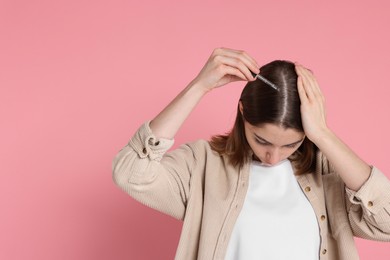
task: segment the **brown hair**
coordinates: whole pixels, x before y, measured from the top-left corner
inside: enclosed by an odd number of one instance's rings
[[[278,87],[278,91],[274,89],[266,83],[259,79],[247,83],[241,94],[240,100],[243,106],[243,113],[242,115],[237,105],[237,113],[235,122],[232,130],[224,135],[216,135],[211,137],[210,144],[212,149],[222,155],[227,155],[232,165],[242,167],[248,160],[251,149],[246,139],[244,125],[244,119],[252,125],[259,126],[265,123],[275,124],[286,129],[291,128],[303,132],[300,109],[300,100],[297,88],[297,76],[294,63],[287,61],[277,60],[267,64],[260,68],[260,74]],[[317,147],[306,137],[301,145],[289,158],[294,164],[297,171],[297,175],[309,172],[314,171],[315,167],[315,154]]]

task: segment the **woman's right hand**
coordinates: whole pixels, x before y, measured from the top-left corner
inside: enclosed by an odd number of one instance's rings
[[[216,48],[213,52],[204,66],[193,82],[199,85],[207,91],[209,91],[215,88],[220,87],[234,81],[252,81],[256,79],[251,75],[251,71],[258,75],[259,71],[259,66],[253,58],[244,51],[225,48]]]

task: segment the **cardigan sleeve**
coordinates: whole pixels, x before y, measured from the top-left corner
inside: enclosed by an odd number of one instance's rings
[[[382,241],[390,241],[390,180],[381,172],[377,168],[372,166],[370,175],[366,182],[361,187],[358,191],[354,191],[345,186],[346,202],[348,216],[352,230],[355,236],[367,239]]]
[[[177,219],[183,220],[185,212],[187,200],[189,195],[189,185],[191,173],[195,163],[195,154],[192,146],[187,144],[181,146],[173,151],[167,152],[174,143],[174,139],[157,138],[152,132],[150,128],[150,121],[146,121],[136,132],[130,140],[127,145],[122,148],[115,157],[112,164],[112,176],[114,183],[136,200],[147,206],[169,215]]]
[[[371,166],[370,176],[357,192],[348,188],[337,173],[334,167],[320,151],[319,151],[317,159],[321,162],[320,166],[322,174],[334,173],[338,177],[340,184],[340,189],[345,189],[342,193],[344,197],[345,204],[344,204],[347,215],[347,220],[352,230],[353,236],[380,241],[390,241],[390,181],[378,168]]]

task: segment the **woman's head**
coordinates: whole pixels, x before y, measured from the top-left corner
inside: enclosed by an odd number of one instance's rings
[[[242,166],[248,155],[252,151],[256,157],[264,163],[271,165],[277,164],[281,160],[288,158],[293,161],[297,162],[296,166],[298,170],[306,171],[311,170],[313,166],[314,152],[315,146],[304,136],[300,110],[300,100],[297,88],[297,74],[295,71],[295,64],[288,61],[277,60],[267,64],[260,68],[260,75],[277,86],[279,90],[276,90],[262,80],[258,79],[247,83],[242,92],[238,106],[236,120],[232,130],[225,138],[222,135],[213,137],[211,143],[212,148],[229,156],[233,164]]]
[[[240,102],[243,108],[243,115],[245,120],[249,123],[256,126],[266,123],[274,124],[284,128],[292,128],[303,133],[303,130],[300,113],[300,101],[297,89],[297,75],[294,63],[286,61],[277,60],[267,64],[260,68],[260,74],[279,88],[276,90],[262,80],[258,79],[254,81],[248,82],[241,93]]]

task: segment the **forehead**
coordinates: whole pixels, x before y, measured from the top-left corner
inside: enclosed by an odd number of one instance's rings
[[[245,128],[247,133],[255,134],[258,136],[275,145],[279,145],[281,146],[299,141],[304,137],[304,133],[294,129],[290,128],[284,128],[278,125],[267,123],[260,126],[255,126],[245,122]]]

